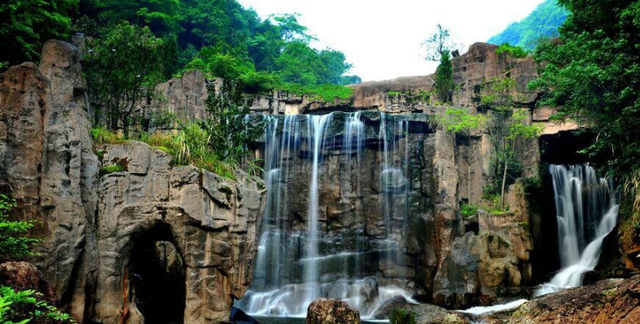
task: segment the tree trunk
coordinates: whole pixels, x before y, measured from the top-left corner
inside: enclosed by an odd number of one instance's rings
[[[503,175],[501,191],[501,206],[504,210],[505,204],[505,191],[507,176],[508,167],[509,159],[505,159],[505,163]]]

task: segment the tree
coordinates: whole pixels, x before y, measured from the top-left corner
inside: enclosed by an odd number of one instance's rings
[[[468,147],[465,157],[468,166],[467,173],[467,193],[470,201],[471,199],[471,187],[473,164],[483,157],[476,154],[472,144],[472,138],[474,133],[480,130],[486,125],[488,118],[486,115],[478,113],[473,113],[463,108],[448,108],[439,117],[440,122],[446,131],[456,134],[460,134],[467,137]]]
[[[42,46],[46,41],[52,38],[65,39],[69,36],[71,21],[70,13],[77,7],[79,0],[5,0],[0,6],[0,45],[3,49],[0,53],[0,62],[6,62],[10,65],[21,63],[26,60],[33,61],[38,60]]]
[[[218,93],[213,85],[208,86],[209,95],[205,103],[207,115],[206,119],[201,123],[201,127],[208,135],[208,143],[210,148],[217,156],[219,160],[224,161],[230,164],[239,164],[248,152],[247,144],[256,140],[264,131],[262,124],[248,124],[245,119],[251,113],[249,108],[250,104],[243,98],[241,89],[238,84],[231,81],[226,81]]]
[[[40,240],[32,238],[26,236],[34,226],[34,222],[30,221],[13,221],[9,220],[9,214],[12,209],[16,207],[16,201],[3,194],[0,194],[0,262],[6,261],[13,258],[23,258],[33,255],[33,249],[35,245]]]
[[[160,57],[160,51],[163,45],[162,40],[154,36],[148,28],[143,28],[125,23],[121,23],[103,38],[97,39],[91,47],[90,54],[85,59],[85,63],[90,94],[94,106],[98,115],[95,121],[106,122],[107,127],[112,130],[123,129],[125,137],[129,136],[130,127],[136,123],[138,105],[146,98],[152,96],[155,83],[162,79],[162,63]]]
[[[438,23],[436,32],[426,40],[423,43],[423,45],[426,49],[425,60],[432,61],[436,62],[441,60],[441,56],[446,52],[451,52],[458,46],[452,42],[450,33],[449,29],[442,26]]]
[[[451,60],[449,51],[445,50],[441,55],[440,64],[436,70],[435,81],[435,87],[436,93],[439,99],[446,103],[452,102],[453,98],[453,92],[455,88],[455,84],[453,78],[453,68]]]
[[[516,158],[516,145],[524,140],[534,138],[542,131],[543,126],[529,123],[529,113],[524,109],[519,109],[515,107],[516,98],[514,98],[516,83],[512,78],[508,77],[502,79],[496,78],[485,84],[484,92],[480,103],[491,110],[492,115],[490,128],[492,144],[497,156],[495,163],[495,177],[501,177],[500,188],[501,206],[505,207],[505,192],[510,168],[517,163]]]
[[[588,150],[593,160],[602,162],[605,171],[614,176],[623,178],[640,169],[640,147],[637,140],[640,136],[640,67],[640,1],[621,1],[562,0],[558,2],[570,11],[568,19],[560,29],[560,35],[557,40],[540,44],[535,55],[540,67],[538,79],[530,85],[534,88],[544,91],[545,95],[541,103],[561,107],[562,114],[590,127],[597,134],[596,139]]]

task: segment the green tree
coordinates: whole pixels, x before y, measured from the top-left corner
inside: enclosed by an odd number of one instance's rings
[[[446,52],[450,53],[456,49],[457,45],[452,41],[451,36],[449,29],[442,26],[443,25],[438,24],[437,29],[428,39],[423,42],[423,46],[425,47],[425,59],[428,61],[432,61],[436,62],[441,60],[441,56]]]
[[[95,121],[106,122],[107,127],[112,130],[123,129],[125,137],[129,136],[130,127],[136,123],[138,106],[143,100],[153,95],[153,89],[156,82],[162,79],[163,68],[160,53],[163,46],[162,40],[154,36],[148,28],[142,28],[122,22],[104,37],[96,40],[91,46],[91,52],[85,59],[86,75],[93,104],[98,114]]]
[[[34,246],[39,240],[26,236],[34,226],[34,222],[30,221],[13,221],[9,220],[9,214],[12,209],[16,207],[16,201],[3,194],[0,194],[0,262],[6,261],[13,258],[23,258],[33,255],[33,250]]]
[[[100,23],[106,24],[107,29],[113,28],[113,24],[117,24],[123,21],[127,21],[140,26],[148,26],[157,36],[164,36],[177,33],[181,30],[179,24],[181,20],[181,0],[140,0],[136,1],[122,0],[82,0],[80,6],[80,14]]]
[[[250,104],[243,97],[241,89],[235,82],[228,81],[223,83],[222,87],[217,93],[214,86],[210,85],[208,88],[209,95],[205,103],[206,105],[207,117],[201,124],[201,128],[207,132],[209,138],[208,143],[210,148],[217,156],[221,160],[229,164],[235,165],[240,164],[248,152],[247,144],[256,140],[264,131],[262,124],[247,124],[246,117],[251,113],[249,108]]]
[[[436,32],[423,43],[426,49],[425,59],[429,61],[439,61],[440,63],[436,71],[435,80],[435,87],[437,96],[442,102],[447,103],[452,102],[453,93],[455,86],[453,79],[453,69],[451,59],[451,51],[454,50],[457,45],[452,42],[449,29],[446,28],[439,24],[438,23]]]
[[[21,63],[26,60],[37,61],[44,42],[52,38],[65,39],[69,36],[71,21],[70,15],[77,6],[79,0],[5,0],[0,6],[0,45],[3,49],[0,53],[0,62],[7,62],[11,65]]]
[[[440,56],[440,64],[436,70],[435,79],[435,88],[436,94],[440,100],[446,103],[452,102],[453,98],[453,93],[455,88],[455,84],[453,78],[453,68],[451,60],[449,51],[445,50]]]
[[[485,84],[485,89],[480,103],[491,110],[492,117],[489,129],[491,133],[491,141],[497,156],[494,163],[495,167],[495,178],[501,178],[500,182],[500,194],[502,207],[505,207],[505,194],[510,168],[514,168],[519,165],[516,159],[516,145],[520,144],[523,145],[523,140],[534,138],[542,132],[542,126],[530,123],[528,112],[524,109],[519,109],[515,107],[516,99],[516,82],[512,78],[508,77],[502,79],[496,78]]]
[[[545,92],[542,104],[561,106],[562,114],[589,126],[597,133],[597,139],[589,149],[592,159],[601,161],[604,168],[610,175],[624,177],[633,173],[640,168],[640,146],[637,139],[640,138],[640,111],[640,1],[561,0],[558,2],[570,11],[568,19],[561,28],[558,40],[541,44],[536,53],[536,58],[540,64],[540,77],[530,85]]]

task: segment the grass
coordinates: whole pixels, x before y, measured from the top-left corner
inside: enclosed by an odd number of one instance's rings
[[[334,85],[330,84],[310,86],[306,86],[298,84],[292,84],[284,84],[278,87],[278,90],[286,91],[299,96],[306,96],[311,101],[319,101],[327,103],[333,102],[337,100],[341,101],[347,101],[351,99],[353,95],[353,89],[340,85]]]
[[[104,128],[100,127],[99,128],[95,128],[91,130],[91,132],[93,139],[96,144],[124,144],[128,142],[123,136],[117,133],[112,132]]]
[[[116,164],[111,165],[105,166],[100,169],[100,174],[102,175],[106,175],[118,172],[122,172],[126,170],[125,169],[122,165]]]
[[[158,132],[151,134],[144,133],[138,137],[133,139],[147,144],[154,148],[173,156],[173,163],[176,165],[193,165],[199,168],[207,170],[229,179],[236,180],[234,173],[235,167],[219,159],[215,153],[209,147],[208,142],[209,138],[205,131],[200,128],[197,124],[193,123],[184,127],[176,133],[162,133]],[[93,139],[96,144],[108,144],[121,145],[130,142],[119,135],[103,128],[97,128],[92,130]],[[103,175],[124,171],[124,167],[120,165],[116,164],[103,167],[99,172]],[[96,149],[96,154],[102,159],[104,152]]]

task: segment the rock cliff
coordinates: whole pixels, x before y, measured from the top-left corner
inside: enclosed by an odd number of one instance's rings
[[[261,181],[239,173],[235,182],[193,167],[175,167],[167,154],[137,142],[94,149],[90,132],[91,127],[78,49],[63,41],[49,41],[45,45],[40,66],[28,63],[13,67],[0,76],[0,189],[17,199],[18,207],[13,212],[13,217],[38,221],[37,235],[46,236],[35,262],[64,308],[80,322],[133,323],[153,322],[153,316],[177,316],[186,323],[218,323],[228,320],[233,300],[241,298],[250,285],[257,243],[258,227],[264,206]],[[124,167],[118,172],[108,173],[105,167],[115,163]],[[171,306],[165,309],[157,301],[158,296],[165,296]],[[169,276],[157,276],[164,270]]]

